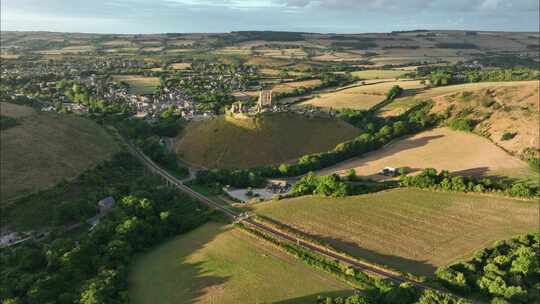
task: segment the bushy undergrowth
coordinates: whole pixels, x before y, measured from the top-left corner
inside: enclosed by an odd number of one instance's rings
[[[540,252],[540,234],[536,233],[519,236],[507,241],[497,242],[494,247],[489,248],[476,252],[473,258],[467,261],[456,264],[446,268],[440,268],[436,273],[438,281],[442,282],[447,287],[458,293],[465,295],[475,295],[493,301],[490,303],[540,303],[540,264],[538,259]]]
[[[463,192],[490,193],[498,193],[516,197],[530,198],[539,196],[539,188],[531,186],[523,182],[516,182],[483,178],[478,179],[473,177],[451,176],[449,171],[444,170],[438,173],[436,169],[429,168],[423,170],[420,174],[408,176],[404,174],[400,176],[400,182],[402,186],[435,189],[448,191]]]

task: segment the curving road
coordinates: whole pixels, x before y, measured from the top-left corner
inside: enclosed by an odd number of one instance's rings
[[[210,207],[220,211],[233,221],[239,222],[259,229],[277,239],[283,240],[297,245],[305,249],[349,265],[354,268],[363,272],[374,274],[385,278],[399,284],[407,282],[420,289],[428,289],[440,292],[446,292],[424,284],[371,265],[354,260],[337,254],[328,250],[321,248],[290,235],[277,230],[271,227],[255,221],[231,210],[203,195],[193,190],[185,185],[175,177],[154,163],[151,159],[129,143],[125,141],[130,152],[143,162],[144,165],[155,174],[159,175],[169,184],[175,187],[179,190],[189,195],[204,204]]]

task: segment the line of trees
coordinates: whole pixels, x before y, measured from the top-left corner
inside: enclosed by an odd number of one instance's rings
[[[131,194],[119,199],[113,211],[90,233],[78,238],[66,235],[58,237],[53,236],[41,242],[26,243],[16,248],[3,249],[0,253],[0,277],[1,281],[0,296],[2,303],[38,304],[49,303],[112,304],[129,302],[127,284],[128,267],[136,254],[148,249],[169,237],[174,236],[192,229],[207,221],[210,213],[207,209],[191,199],[171,189],[159,185],[159,181],[154,178],[141,177],[132,180],[130,188],[135,189]]]
[[[540,233],[522,235],[509,240],[496,243],[494,247],[481,250],[475,253],[473,258],[467,261],[455,264],[446,268],[441,268],[436,271],[437,280],[452,291],[465,295],[473,295],[488,300],[492,303],[540,303],[540,263],[538,258],[540,253]]]
[[[420,174],[414,175],[401,174],[400,181],[401,186],[433,189],[449,191],[462,192],[491,193],[500,193],[511,196],[528,198],[540,196],[538,187],[531,186],[523,182],[515,182],[508,180],[496,180],[488,178],[482,178],[478,179],[473,177],[453,176],[446,169],[438,173],[436,169],[428,168],[423,170]]]

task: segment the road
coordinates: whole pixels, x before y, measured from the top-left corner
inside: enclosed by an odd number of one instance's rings
[[[129,151],[144,163],[143,164],[154,173],[162,177],[168,184],[173,186],[204,204],[221,212],[233,221],[240,222],[249,226],[255,227],[277,239],[292,243],[310,251],[341,262],[363,272],[372,274],[383,277],[399,284],[407,282],[420,289],[428,289],[440,292],[445,292],[432,287],[396,274],[386,270],[342,256],[330,251],[299,239],[294,236],[284,233],[264,224],[255,221],[249,217],[245,217],[238,213],[231,210],[186,186],[179,180],[157,165],[148,157],[129,143],[126,142]]]

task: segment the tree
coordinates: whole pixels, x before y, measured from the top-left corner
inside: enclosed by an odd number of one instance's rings
[[[355,181],[359,178],[358,177],[355,170],[353,169],[349,169],[346,174],[346,177],[348,181]]]

